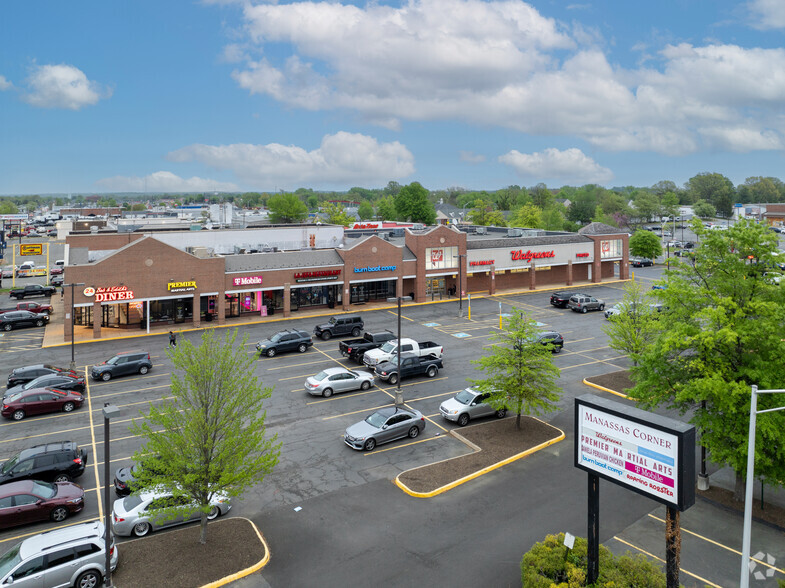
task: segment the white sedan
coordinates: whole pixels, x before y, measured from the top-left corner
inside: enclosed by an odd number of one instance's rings
[[[368,372],[355,372],[339,367],[328,368],[306,379],[304,387],[307,392],[312,395],[319,395],[328,398],[335,393],[357,390],[366,390],[370,388],[373,383],[374,375]]]

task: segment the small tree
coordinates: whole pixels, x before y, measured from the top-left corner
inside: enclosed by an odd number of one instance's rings
[[[396,219],[396,211],[393,197],[390,196],[381,198],[377,202],[377,216],[382,220],[392,221]]]
[[[703,200],[700,200],[693,205],[693,212],[700,218],[712,218],[716,216],[716,211],[715,207],[711,204]]]
[[[133,455],[135,462],[144,464],[145,456],[155,455],[155,468],[140,467],[134,474],[137,488],[163,488],[195,505],[194,509],[201,512],[200,544],[206,542],[207,517],[213,497],[217,495],[238,496],[248,487],[261,482],[278,462],[280,447],[275,435],[265,439],[265,416],[263,401],[270,396],[271,389],[263,387],[254,374],[254,358],[245,352],[245,337],[239,347],[234,345],[237,334],[236,329],[227,333],[221,342],[212,329],[204,332],[198,347],[185,340],[168,353],[175,367],[170,379],[172,399],[150,407],[143,421],[132,423],[131,431],[145,439],[145,445]],[[165,509],[155,514],[165,520],[183,512]]]
[[[632,255],[638,257],[645,257],[653,259],[662,254],[662,246],[661,241],[653,232],[644,230],[638,230],[629,238],[629,250]]]
[[[301,222],[307,217],[308,213],[307,207],[296,194],[284,194],[272,195],[266,203],[270,212],[270,218],[273,223],[294,223]]]
[[[481,390],[492,395],[486,400],[496,409],[509,408],[511,404],[516,414],[516,428],[521,429],[521,414],[542,414],[554,410],[561,391],[555,384],[560,372],[553,362],[552,355],[552,345],[543,345],[538,339],[540,334],[535,321],[516,308],[509,320],[506,329],[494,334],[491,339],[493,343],[490,354],[472,362],[488,375],[485,379],[468,380]]]
[[[510,220],[510,226],[526,228],[543,228],[544,223],[542,216],[542,210],[538,207],[532,204],[527,204],[516,208]]]
[[[360,203],[358,207],[357,214],[361,220],[365,220],[372,219],[374,214],[374,210],[372,206],[369,201],[365,200]]]
[[[650,296],[644,291],[638,281],[627,282],[623,299],[620,303],[620,312],[612,315],[603,330],[609,338],[609,346],[618,352],[628,354],[633,361],[633,365],[637,365],[639,356],[654,339],[659,331],[659,322],[657,318],[657,312],[650,305]]]
[[[322,208],[322,212],[326,214],[328,223],[338,225],[348,226],[355,222],[355,219],[349,215],[341,204],[333,202],[327,202]]]

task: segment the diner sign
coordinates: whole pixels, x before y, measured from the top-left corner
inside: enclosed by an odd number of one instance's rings
[[[83,294],[89,297],[94,295],[95,302],[106,302],[113,301],[130,300],[134,299],[134,295],[133,291],[129,290],[127,286],[113,286],[111,287],[97,287],[99,288],[88,287],[83,290]]]

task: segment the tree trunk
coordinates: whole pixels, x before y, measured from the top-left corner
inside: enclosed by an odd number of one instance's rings
[[[200,522],[200,537],[199,541],[202,545],[206,544],[206,537],[207,525],[208,521],[206,512],[202,512]]]
[[[518,412],[516,418],[516,430],[520,430],[521,428],[521,414],[522,413]]]
[[[735,485],[733,497],[733,501],[744,502],[745,499],[746,483],[745,476],[740,472],[735,472]]]

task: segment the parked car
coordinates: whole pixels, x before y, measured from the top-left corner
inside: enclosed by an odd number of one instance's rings
[[[16,268],[8,266],[2,268],[2,278],[12,278],[14,277],[15,269]]]
[[[402,353],[400,357],[400,375],[398,368],[398,359],[397,354],[393,359],[376,364],[374,372],[377,377],[392,384],[396,384],[400,378],[401,379],[419,375],[425,375],[432,378],[438,374],[439,369],[443,367],[442,359],[433,357],[421,357],[411,353]]]
[[[39,313],[52,314],[53,310],[53,306],[46,304],[41,304],[37,302],[18,302],[15,307],[12,308],[0,309],[0,313],[2,313],[17,310],[27,310],[34,313]]]
[[[494,415],[498,418],[504,418],[507,412],[507,408],[496,409],[484,401],[490,397],[490,393],[485,393],[471,387],[458,392],[456,396],[443,402],[440,406],[440,414],[446,419],[450,421],[455,422],[460,426],[466,426],[471,419]]]
[[[195,504],[187,497],[173,495],[171,491],[159,490],[124,497],[115,501],[113,507],[113,530],[117,535],[142,537],[153,531],[172,526],[200,520],[201,512]],[[208,520],[213,520],[222,515],[228,513],[232,506],[228,496],[220,494],[215,494],[210,502],[211,508],[207,516]],[[165,517],[151,512],[159,509],[176,509],[182,512],[178,515]]]
[[[44,286],[37,284],[30,284],[32,285],[27,285],[22,288],[17,288],[9,290],[9,298],[16,298],[20,300],[26,297],[37,296],[42,296],[51,297],[55,292],[55,288],[51,286]]]
[[[358,315],[349,315],[345,316],[331,317],[327,323],[317,325],[314,329],[314,336],[327,340],[334,336],[341,336],[350,335],[354,337],[359,337],[364,327],[364,323],[362,317]]]
[[[341,354],[356,362],[361,363],[364,353],[372,349],[376,349],[380,347],[385,343],[396,338],[395,334],[388,330],[374,333],[366,332],[362,338],[339,342],[339,350]]]
[[[632,267],[646,267],[654,265],[653,260],[646,258],[633,258],[630,260]]]
[[[621,314],[626,313],[628,309],[628,304],[621,302],[614,306],[605,310],[604,315],[606,319],[610,319]],[[644,305],[644,308],[652,312],[661,312],[663,308],[663,305],[659,303],[651,303]]]
[[[766,282],[770,284],[779,286],[781,283],[782,278],[783,280],[783,275],[779,273],[773,272],[764,272],[763,277]]]
[[[366,390],[370,388],[373,383],[373,375],[367,372],[353,372],[341,367],[332,367],[324,370],[313,376],[307,378],[304,385],[307,392],[312,395],[320,395],[328,399],[334,393],[357,390]]]
[[[404,437],[415,438],[425,429],[426,424],[424,416],[417,410],[392,407],[385,407],[374,412],[363,420],[347,428],[344,435],[344,442],[353,449],[371,451],[378,445],[396,440]]]
[[[588,295],[575,295],[570,298],[567,307],[576,312],[586,313],[590,310],[596,310],[603,311],[605,307],[604,301]]]
[[[550,304],[559,308],[566,308],[569,301],[570,297],[574,295],[580,294],[576,292],[555,292],[551,294],[550,300]]]
[[[544,331],[537,336],[537,341],[543,345],[547,346],[552,345],[552,353],[556,354],[560,353],[564,345],[564,340],[562,335],[555,331]]]
[[[410,353],[422,357],[428,357],[441,358],[443,353],[443,347],[435,342],[429,341],[415,341],[414,339],[402,338],[401,343],[401,353]],[[393,339],[388,341],[378,348],[370,350],[364,353],[363,358],[363,363],[372,370],[379,363],[386,361],[390,361],[397,357],[398,349],[398,339]]]
[[[84,507],[84,490],[79,486],[70,482],[59,482],[55,484],[33,480],[25,480],[10,483],[0,486],[0,528],[7,528],[19,525],[45,520],[51,520],[58,523],[63,521],[70,515],[80,512]]]
[[[679,248],[683,247],[683,243],[681,241],[677,241],[671,240],[673,241],[669,241],[666,245],[666,247],[675,248]]]
[[[49,315],[45,313],[35,313],[28,311],[23,310],[19,311],[11,311],[0,314],[0,329],[7,331],[22,327],[43,327],[49,320]]]
[[[3,395],[4,398],[12,395],[21,392],[36,388],[40,388],[53,387],[62,390],[70,390],[83,393],[85,389],[85,378],[81,376],[73,375],[69,372],[47,374],[21,384],[8,388]]]
[[[128,495],[134,490],[135,474],[138,474],[140,467],[154,470],[161,467],[156,465],[156,456],[147,456],[142,463],[136,463],[130,466],[121,467],[116,470],[114,481],[115,492],[120,496],[124,496]]]
[[[96,365],[91,368],[91,377],[96,380],[108,381],[114,377],[138,373],[143,375],[147,373],[153,366],[150,356],[148,352],[142,352],[135,351],[131,352],[121,352],[104,362]]]
[[[47,364],[36,364],[13,369],[7,380],[7,386],[10,388],[30,381],[44,375],[53,374],[64,374],[72,376],[77,376],[77,372],[73,370],[62,368]]]
[[[0,585],[4,586],[61,588],[73,586],[79,588],[97,587],[103,584],[106,557],[105,552],[105,529],[103,523],[92,521],[45,532],[27,538],[13,546],[0,557]],[[114,571],[117,565],[118,553],[110,529],[110,570]]]
[[[71,412],[75,409],[81,407],[83,402],[83,396],[77,392],[52,388],[35,388],[4,397],[0,413],[4,417],[18,421],[30,416],[55,412]]]
[[[88,458],[86,450],[80,448],[77,443],[70,441],[60,441],[34,446],[23,450],[4,463],[0,469],[0,484],[19,480],[32,479],[56,482],[69,481],[82,475],[86,466]]]
[[[277,353],[297,350],[303,354],[313,343],[311,336],[304,331],[292,329],[280,331],[268,339],[261,340],[256,344],[256,348],[260,355],[266,355],[273,358]]]
[[[64,282],[64,277],[61,275],[52,276],[50,280],[50,285],[55,287],[59,287],[63,286]]]
[[[685,241],[683,247],[686,249],[692,249],[695,247],[695,243],[691,241]]]
[[[63,274],[63,267],[61,266],[54,266],[50,268],[50,275],[58,275]]]

